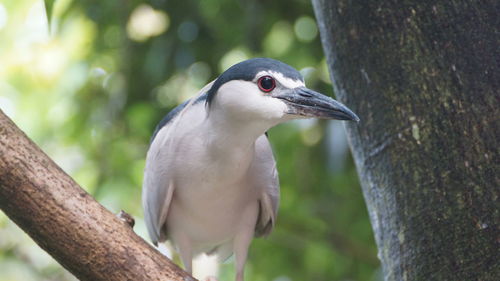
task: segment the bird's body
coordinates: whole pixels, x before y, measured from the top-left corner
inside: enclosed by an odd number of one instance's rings
[[[204,252],[218,254],[222,260],[232,253],[233,239],[239,235],[248,235],[253,236],[256,220],[261,209],[260,201],[272,202],[270,209],[267,204],[262,210],[268,220],[273,219],[276,213],[279,193],[275,164],[269,143],[263,134],[254,141],[246,141],[245,134],[235,135],[219,123],[213,124],[206,118],[207,110],[202,100],[189,103],[158,132],[153,141],[163,142],[149,152],[148,159],[158,157],[164,159],[159,167],[152,167],[151,171],[160,170],[153,175],[161,174],[170,181],[167,191],[173,193],[166,220],[166,234],[179,247],[189,247],[192,256]],[[153,197],[151,201],[144,204],[164,204],[161,199],[166,199],[169,195],[161,198]],[[182,134],[175,134],[177,127],[190,128]],[[146,180],[159,180],[158,175],[150,179],[148,173]],[[272,221],[268,221],[260,228],[264,229]],[[168,157],[175,154],[183,156],[179,158]],[[256,159],[265,161],[257,165]],[[156,237],[160,242],[163,237]],[[251,176],[259,173],[259,177]],[[151,186],[157,184],[151,181]],[[252,224],[251,228],[245,227]],[[265,179],[260,178],[265,175]]]
[[[216,254],[222,260],[235,253],[237,280],[243,280],[243,270],[249,245],[253,237],[270,233],[275,223],[279,199],[279,186],[275,160],[265,132],[274,125],[303,115],[308,116],[311,106],[300,106],[292,109],[288,103],[296,104],[298,99],[308,99],[317,94],[311,91],[306,93],[300,74],[285,64],[269,59],[253,59],[232,67],[216,80],[203,88],[197,96],[174,110],[157,127],[147,157],[143,189],[143,202],[147,227],[154,244],[169,239],[175,244],[187,270],[191,272],[191,258],[200,253]],[[325,101],[314,101],[313,106],[317,106]],[[273,85],[262,79],[272,79]],[[326,114],[323,106],[319,114]],[[350,118],[355,116],[349,110]]]

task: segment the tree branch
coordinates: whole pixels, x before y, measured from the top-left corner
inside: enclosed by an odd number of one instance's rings
[[[98,203],[44,153],[0,110],[0,209],[27,233],[33,240],[80,280],[104,280],[108,281],[121,280],[167,280],[178,281],[195,280],[134,233],[129,223],[123,221]]]

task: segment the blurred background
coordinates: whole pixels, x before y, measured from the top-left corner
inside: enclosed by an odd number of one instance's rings
[[[263,56],[281,60],[299,69],[304,76],[309,87],[333,96],[331,84],[311,4],[308,0],[281,0],[277,1],[253,0],[116,1],[30,0],[1,0],[0,5],[0,107],[16,124],[85,189],[115,214],[122,208],[136,218],[135,231],[147,240],[140,199],[144,163],[150,137],[158,121],[171,109],[194,94],[203,86],[231,65],[247,58]],[[342,123],[311,120],[303,120],[280,125],[269,132],[279,169],[282,196],[276,230],[266,239],[254,239],[246,269],[247,281],[380,280],[380,271],[371,229],[354,165],[349,153]],[[0,211],[0,281],[77,280],[62,268]],[[223,264],[221,281],[233,280],[233,264]]]

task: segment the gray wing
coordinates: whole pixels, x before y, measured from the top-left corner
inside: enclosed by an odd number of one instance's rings
[[[256,140],[256,158],[254,163],[258,163],[253,170],[256,173],[254,178],[258,179],[256,183],[261,189],[261,195],[259,199],[260,208],[259,215],[255,230],[255,236],[266,236],[273,230],[277,216],[280,196],[280,190],[277,170],[275,161],[270,144],[266,136],[262,135]]]
[[[150,147],[147,154],[144,175],[142,194],[142,200],[145,222],[150,237],[155,246],[159,242],[166,240],[164,226],[175,187],[170,172],[171,170],[169,166],[172,162],[169,155],[174,146],[172,143],[172,134],[178,125],[178,121],[187,110],[195,103],[206,101],[206,93],[213,83],[212,81],[200,90],[196,97],[178,106],[164,117],[160,122],[154,132],[151,141]]]
[[[166,240],[161,230],[165,222],[174,189],[170,173],[167,148],[169,139],[168,136],[171,130],[171,125],[167,124],[161,128],[152,142],[147,154],[144,175],[142,194],[142,200],[144,211],[145,222],[148,232],[153,244],[157,245],[157,243]]]

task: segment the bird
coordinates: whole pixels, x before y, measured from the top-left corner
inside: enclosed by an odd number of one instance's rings
[[[266,132],[274,126],[293,119],[312,118],[359,121],[358,116],[340,102],[306,87],[303,76],[292,66],[271,58],[253,58],[238,63],[230,67],[214,80],[202,88],[197,95],[173,109],[159,123],[153,133],[147,153],[143,179],[142,200],[146,227],[153,245],[169,240],[175,247],[187,272],[192,273],[192,259],[199,254],[216,255],[219,261],[223,261],[234,254],[236,281],[244,281],[244,268],[252,238],[269,235],[275,226],[280,196],[279,179],[275,160]]]

